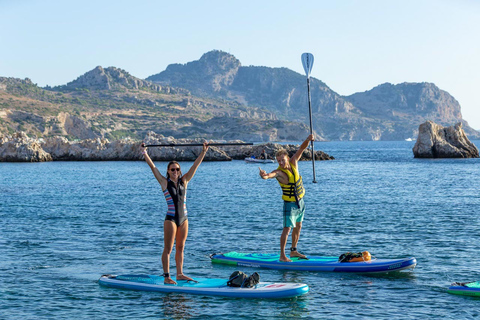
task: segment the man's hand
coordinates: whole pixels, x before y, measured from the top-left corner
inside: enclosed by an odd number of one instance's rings
[[[262,179],[266,179],[268,178],[267,175],[266,171],[261,169],[262,168],[258,167],[259,169],[259,174]]]

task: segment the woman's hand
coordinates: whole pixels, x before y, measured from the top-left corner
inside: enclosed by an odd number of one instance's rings
[[[207,152],[209,147],[208,142],[204,142],[203,145],[203,152],[206,153]]]
[[[146,153],[147,155],[147,146],[146,148],[144,143],[143,142],[140,146],[140,149],[141,153],[145,155]]]

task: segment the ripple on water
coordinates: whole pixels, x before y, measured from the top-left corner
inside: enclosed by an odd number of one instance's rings
[[[0,163],[0,218],[0,270],[2,274],[0,290],[2,316],[9,319],[62,319],[163,318],[186,319],[343,318],[392,318],[399,319],[478,318],[478,299],[449,295],[445,290],[452,281],[480,280],[478,253],[480,188],[478,159],[426,161],[411,158],[411,144],[399,142],[355,143],[319,143],[319,147],[336,157],[336,161],[316,162],[318,184],[312,184],[311,163],[301,162],[300,167],[305,182],[307,211],[298,249],[312,255],[337,256],[344,252],[369,250],[377,258],[416,257],[419,264],[413,272],[371,275],[302,272],[241,268],[212,264],[208,255],[217,251],[277,252],[281,230],[281,212],[280,191],[277,182],[259,180],[257,168],[239,161],[202,164],[189,186],[188,203],[190,229],[185,252],[185,272],[194,277],[204,276],[226,278],[237,268],[249,273],[258,271],[264,281],[290,281],[307,283],[311,287],[309,294],[299,298],[278,300],[250,300],[126,291],[100,287],[97,282],[102,273],[162,273],[160,258],[163,245],[163,223],[165,204],[160,188],[144,162],[60,162],[41,164],[18,164]],[[163,173],[167,164],[159,162],[158,166]],[[175,274],[175,263],[172,255],[171,270]],[[266,170],[274,170],[276,164],[265,166]]]

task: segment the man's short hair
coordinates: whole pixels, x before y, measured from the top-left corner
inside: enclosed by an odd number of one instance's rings
[[[285,149],[281,149],[277,151],[275,155],[277,159],[279,157],[285,156],[289,157],[288,153]]]

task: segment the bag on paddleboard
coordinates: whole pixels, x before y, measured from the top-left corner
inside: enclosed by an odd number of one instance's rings
[[[254,287],[257,283],[258,285],[260,277],[259,274],[255,272],[250,276],[241,271],[236,271],[231,274],[231,275],[227,283],[227,286],[236,287],[245,287],[247,288]]]
[[[245,282],[244,287],[254,287],[259,283],[260,277],[258,273],[256,272],[255,272],[247,278]]]
[[[365,252],[358,252],[356,253],[348,252],[341,255],[340,256],[338,261],[341,262],[355,262],[370,261],[371,259],[371,254],[367,251],[363,251]]]

